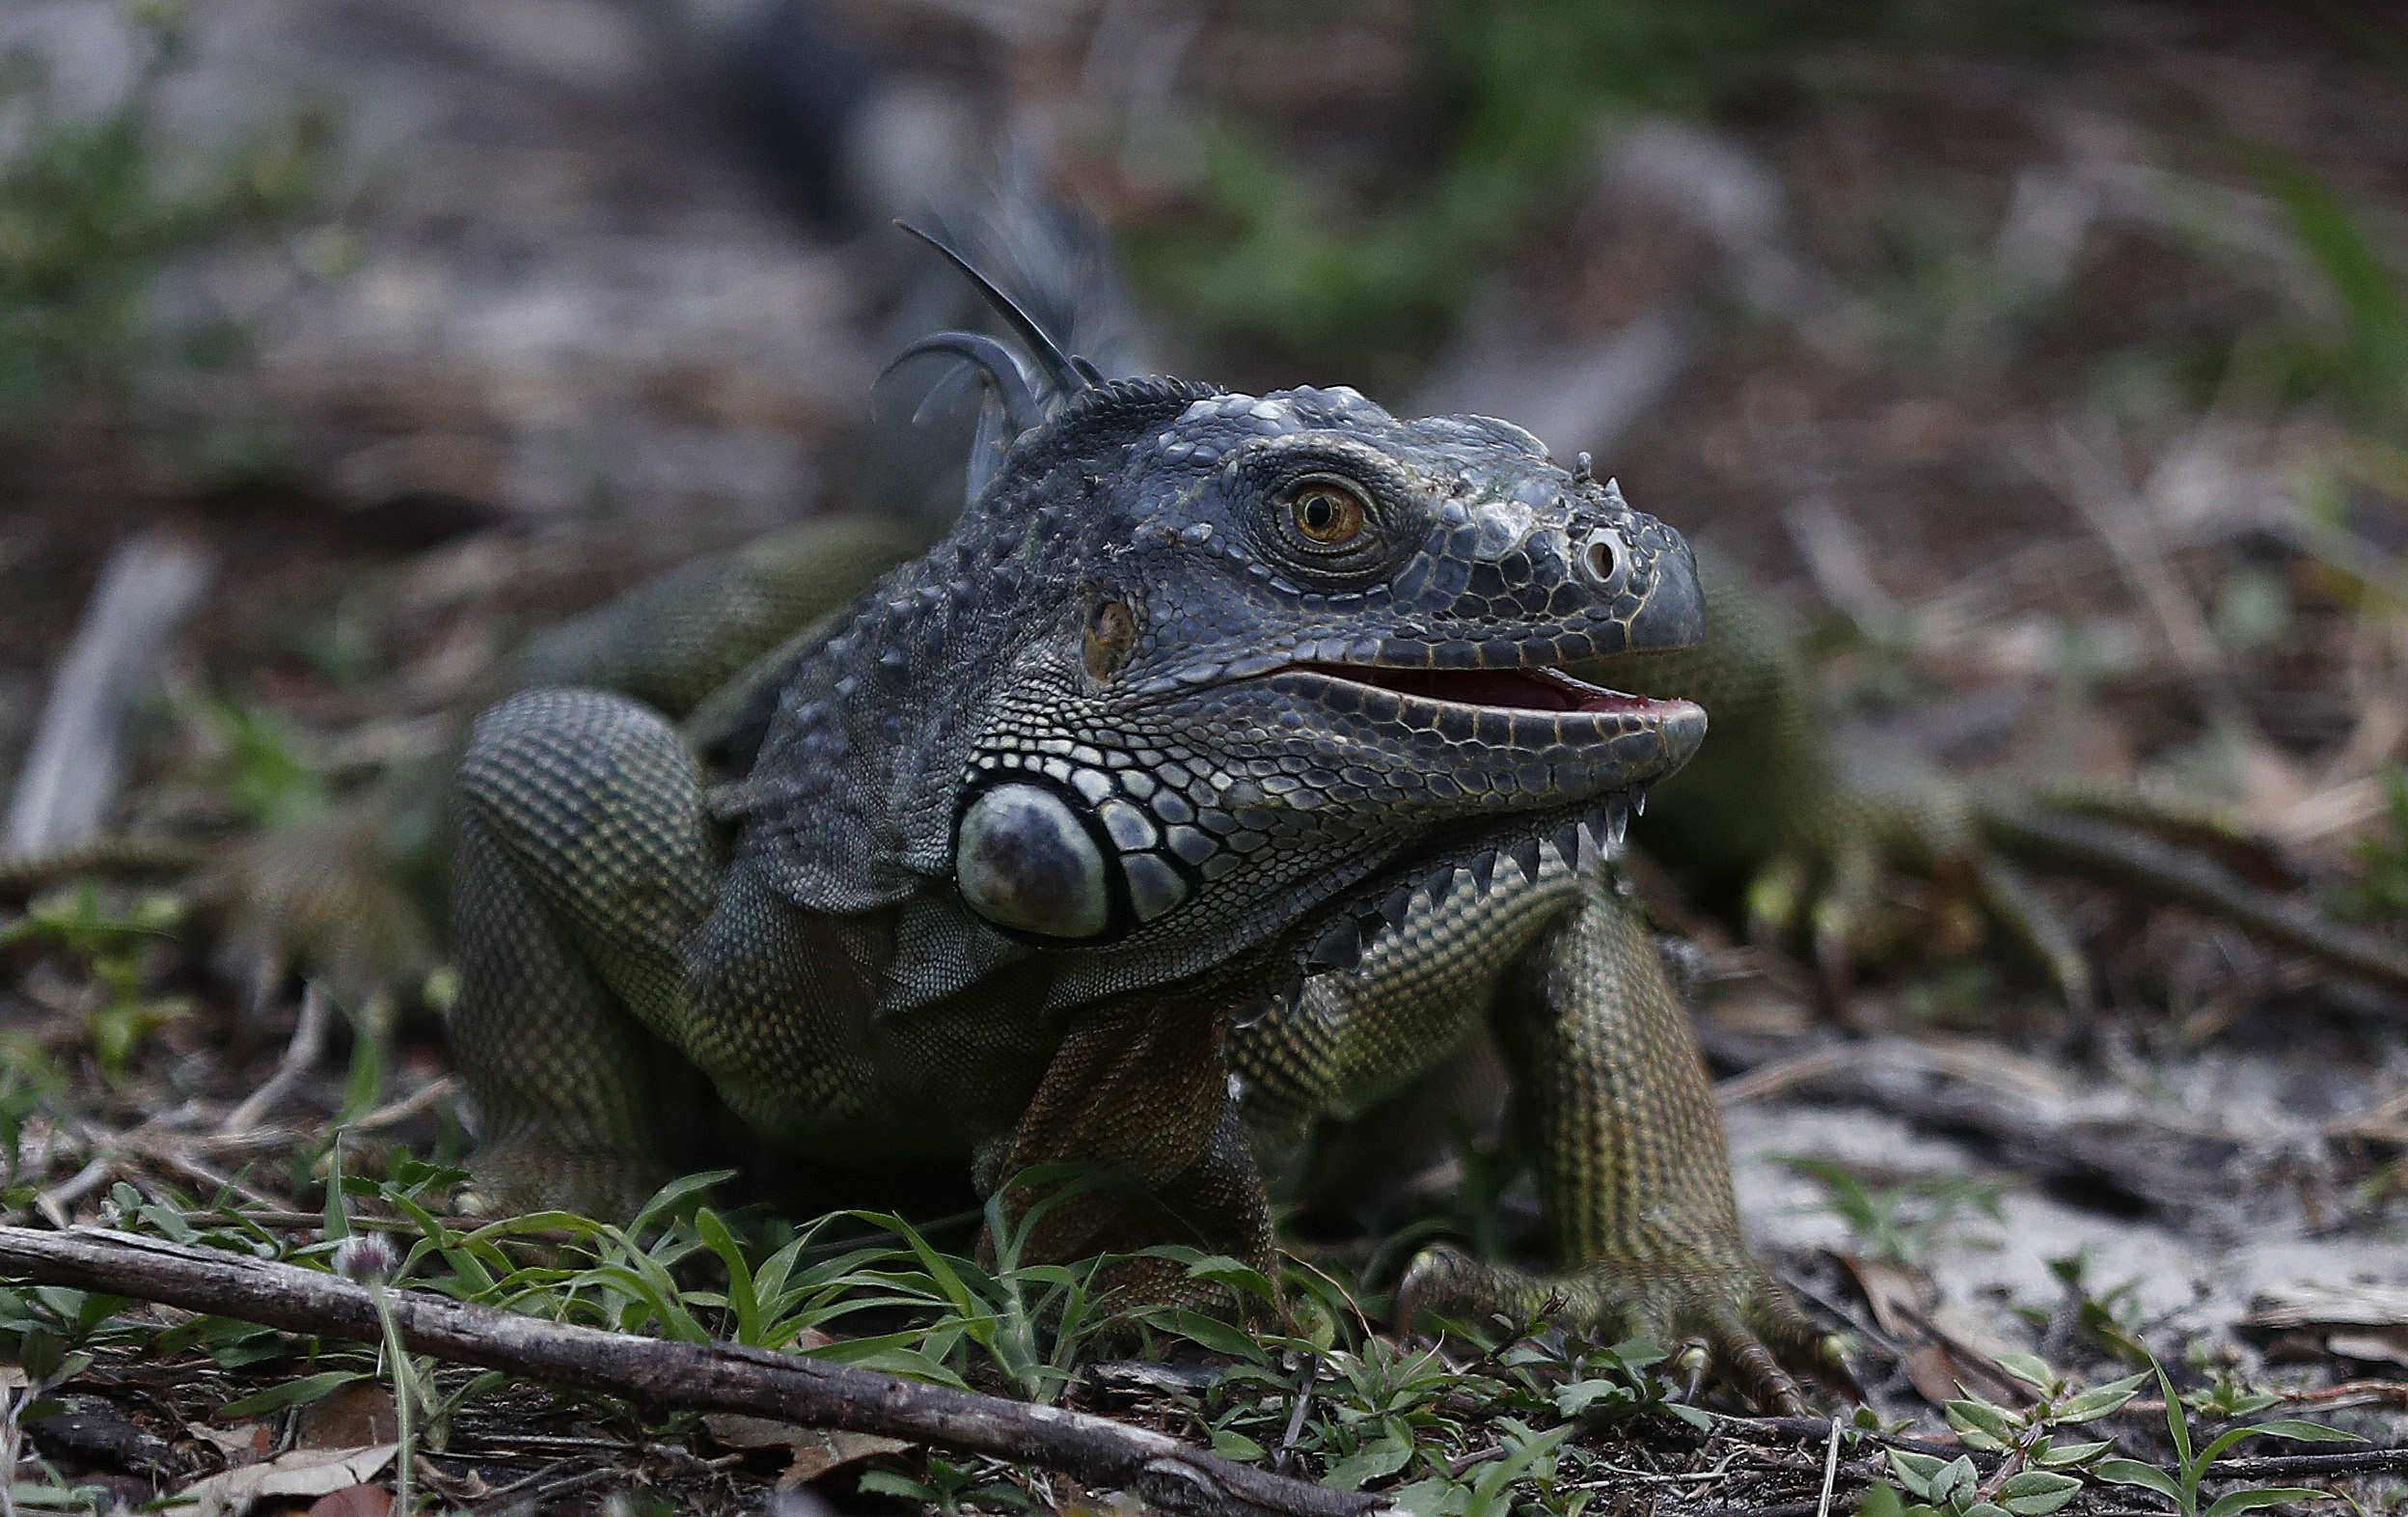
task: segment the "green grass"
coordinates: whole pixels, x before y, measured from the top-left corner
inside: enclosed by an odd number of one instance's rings
[[[1385,1489],[1427,1517],[1491,1517],[1523,1499],[1576,1512],[1569,1483],[1597,1476],[1599,1454],[1567,1443],[1575,1423],[1655,1414],[1709,1425],[1651,1372],[1665,1356],[1652,1343],[1589,1344],[1537,1325],[1501,1342],[1469,1338],[1451,1355],[1376,1336],[1349,1286],[1324,1271],[1298,1264],[1277,1283],[1228,1257],[1171,1248],[1139,1255],[1254,1304],[1269,1321],[1285,1301],[1284,1324],[1252,1332],[1185,1308],[1116,1309],[1107,1282],[1124,1258],[1038,1265],[1019,1256],[1041,1209],[1011,1223],[991,1206],[997,1247],[987,1262],[937,1248],[913,1223],[889,1214],[846,1211],[793,1227],[755,1214],[721,1214],[705,1198],[724,1173],[675,1181],[624,1227],[552,1211],[460,1227],[434,1210],[464,1174],[401,1153],[383,1179],[331,1169],[323,1236],[309,1239],[260,1225],[232,1205],[197,1208],[118,1184],[109,1202],[115,1224],[191,1244],[331,1269],[348,1235],[370,1225],[394,1239],[392,1284],[567,1322],[693,1342],[730,1341],[837,1360],[946,1385],[1056,1403],[1101,1346],[1157,1361],[1184,1354],[1216,1357],[1223,1366],[1209,1388],[1178,1398],[1216,1450],[1242,1459],[1280,1458],[1290,1469],[1339,1487]],[[0,1342],[21,1353],[208,1358],[225,1369],[295,1368],[219,1410],[221,1419],[258,1418],[310,1403],[379,1372],[376,1355],[206,1316],[167,1328],[109,1298],[55,1287],[0,1287]],[[955,1505],[1000,1495],[974,1478],[979,1469],[934,1454],[886,1462],[865,1488]],[[489,1375],[438,1398],[430,1363],[386,1358],[383,1370],[424,1408],[418,1423],[431,1448],[466,1401],[500,1383]],[[1299,1388],[1310,1387],[1309,1415],[1296,1415]]]
[[[237,1208],[116,1186],[108,1207],[114,1224],[192,1244],[325,1268],[366,1228],[392,1240],[379,1266],[396,1285],[569,1322],[694,1342],[731,1341],[839,1360],[929,1381],[1059,1404],[1075,1392],[1083,1361],[1107,1350],[1158,1363],[1189,1357],[1218,1366],[1202,1389],[1159,1393],[1153,1414],[1231,1458],[1268,1463],[1336,1488],[1380,1491],[1415,1517],[1581,1514],[1617,1484],[1628,1452],[1606,1431],[1619,1422],[1683,1448],[1720,1426],[1715,1415],[1679,1401],[1657,1344],[1588,1342],[1536,1321],[1499,1335],[1459,1330],[1441,1344],[1377,1334],[1349,1282],[1293,1260],[1275,1282],[1229,1258],[1171,1248],[1138,1255],[1255,1304],[1267,1325],[1251,1330],[1178,1308],[1116,1310],[1108,1283],[1122,1259],[1035,1265],[1019,1256],[1035,1216],[1010,1223],[991,1208],[999,1244],[985,1262],[940,1248],[905,1218],[853,1210],[792,1227],[756,1211],[722,1213],[707,1199],[724,1174],[694,1175],[668,1186],[624,1227],[556,1212],[463,1227],[437,1214],[463,1173],[396,1151],[381,1177],[347,1172],[330,1147],[322,1235],[264,1226]],[[2025,1405],[1965,1397],[1946,1411],[1968,1454],[1953,1462],[1890,1448],[1865,1412],[1855,1424],[1891,1474],[1864,1509],[1905,1517],[2043,1517],[2083,1490],[2122,1483],[2166,1493],[2185,1517],[2225,1517],[2276,1499],[2243,1490],[2205,1500],[2215,1461],[2246,1436],[2329,1441],[2349,1435],[2289,1420],[2192,1436],[2191,1420],[2236,1422],[2274,1398],[2229,1383],[2182,1397],[2161,1367],[2086,1388],[2025,1356],[2006,1356],[2005,1366],[2032,1389]],[[303,1338],[214,1316],[167,1324],[112,1298],[56,1287],[0,1287],[0,1349],[43,1371],[31,1403],[76,1375],[127,1361],[208,1360],[253,1388],[218,1410],[221,1420],[276,1416],[376,1376],[411,1398],[419,1448],[439,1451],[463,1411],[506,1382],[491,1372],[440,1385],[432,1362]],[[945,1512],[1029,1509],[1043,1489],[1007,1466],[919,1449],[859,1467],[860,1490],[927,1503]],[[2119,1414],[2153,1370],[2173,1409],[2174,1457],[2151,1464],[2083,1429]],[[616,1412],[648,1441],[682,1437],[694,1417]],[[75,1499],[56,1481],[44,1501]]]

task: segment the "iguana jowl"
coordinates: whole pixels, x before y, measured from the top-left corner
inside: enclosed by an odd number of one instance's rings
[[[1693,565],[1679,537],[1505,423],[1464,416],[1402,422],[1345,388],[1247,396],[1161,379],[1087,383],[1020,435],[950,535],[774,661],[775,710],[747,774],[708,790],[680,733],[628,698],[569,688],[521,694],[480,718],[461,770],[453,926],[464,985],[451,1026],[483,1117],[479,1174],[505,1201],[625,1210],[660,1178],[646,1032],[693,1059],[746,1121],[798,1153],[847,1166],[959,1156],[989,1189],[1038,1164],[1104,1164],[1137,1181],[1148,1200],[1101,1189],[1047,1211],[1033,1247],[1048,1257],[1185,1240],[1267,1259],[1269,1214],[1243,1118],[1267,1130],[1370,1103],[1443,1061],[1486,1018],[1506,1055],[1563,1268],[1542,1281],[1433,1255],[1409,1283],[1419,1300],[1455,1309],[1556,1310],[1594,1329],[1701,1339],[1760,1396],[1794,1399],[1775,1358],[1803,1363],[1813,1334],[1739,1244],[1722,1139],[1699,1063],[1650,944],[1611,891],[1605,855],[1629,794],[1683,763],[1706,729],[1695,704],[1619,695],[1559,674],[1561,664],[1695,643],[1704,626]]]

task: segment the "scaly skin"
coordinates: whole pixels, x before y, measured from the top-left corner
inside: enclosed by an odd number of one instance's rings
[[[1525,671],[1694,640],[1702,609],[1685,547],[1610,490],[1557,470],[1519,428],[1464,417],[1401,424],[1347,390],[1237,398],[1169,380],[1092,387],[1012,445],[999,479],[944,542],[754,670],[749,687],[776,696],[748,773],[711,789],[671,725],[636,702],[591,690],[536,689],[481,717],[461,770],[453,924],[464,986],[451,1025],[484,1122],[477,1172],[501,1201],[625,1211],[661,1177],[649,1036],[698,1063],[738,1116],[799,1155],[847,1165],[959,1159],[990,1192],[1041,1164],[1103,1165],[1137,1185],[1090,1190],[1047,1210],[1031,1247],[1043,1258],[1188,1240],[1267,1262],[1268,1205],[1243,1128],[1354,1110],[1429,1071],[1484,1023],[1505,1051],[1561,1258],[1546,1282],[1433,1255],[1412,1276],[1418,1301],[1454,1311],[1551,1310],[1587,1330],[1698,1339],[1759,1399],[1790,1406],[1814,1335],[1739,1243],[1721,1137],[1703,1072],[1653,949],[1613,890],[1602,845],[1624,794],[1677,768],[1704,731],[1694,706],[1613,698]]]

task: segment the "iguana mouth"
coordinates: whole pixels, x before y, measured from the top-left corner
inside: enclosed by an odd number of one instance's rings
[[[1538,666],[1504,669],[1435,670],[1306,662],[1289,668],[1347,682],[1369,685],[1427,701],[1511,710],[1665,716],[1690,703],[1651,699],[1616,691],[1585,681],[1552,668]]]

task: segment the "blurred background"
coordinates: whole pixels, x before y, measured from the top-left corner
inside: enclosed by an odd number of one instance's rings
[[[1637,502],[1752,568],[1868,701],[1946,696],[1962,745],[2111,696],[2121,720],[2080,727],[2083,763],[2112,777],[2165,765],[2293,844],[2332,851],[2386,811],[2382,777],[2403,725],[2391,596],[2407,530],[2408,314],[2395,261],[2408,162],[2408,35],[2386,8],[2157,4],[1409,0],[1368,4],[506,0],[486,4],[14,0],[0,16],[0,777],[5,777],[108,545],[141,523],[198,533],[214,561],[189,681],[318,742],[441,704],[519,632],[670,563],[802,515],[858,505],[880,365],[963,299],[888,220],[972,216],[998,202],[1081,208],[1115,240],[1146,366],[1238,386],[1350,382],[1398,410],[1481,409],[1529,425],[1563,456],[1589,449]]]
[[[2182,800],[2242,828],[2281,860],[2276,883],[2339,917],[2386,928],[2408,904],[2408,29],[2390,6],[2019,0],[4,0],[0,13],[0,793],[6,793],[111,552],[154,529],[165,679],[103,814],[108,831],[287,823],[448,742],[448,713],[522,636],[703,551],[891,494],[892,439],[921,394],[878,374],[910,337],[969,312],[960,285],[889,222],[1018,217],[1106,234],[1113,260],[1089,271],[1131,318],[1120,363],[1245,388],[1346,382],[1399,411],[1475,410],[1518,420],[1753,576],[1842,707],[1972,777],[2044,771]],[[2100,1071],[2289,1159],[2348,1133],[2347,1206],[2396,1215],[2408,1056],[2341,1011],[2369,1000],[2198,918],[2070,888],[2059,902],[2099,952],[2107,1001],[2145,1017],[2087,1023],[1945,935],[1862,989],[1862,1027],[2002,1036],[2070,1091]],[[1951,1172],[1969,1161],[1900,1127],[1823,1124],[1735,1115],[1751,1214],[1785,1238],[1837,1236],[1769,1154],[1808,1149]],[[2044,1297],[2048,1250],[2098,1249],[2145,1271],[2185,1253],[2177,1234],[2030,1202],[2014,1257],[1964,1266]],[[1738,1033],[1799,1034],[1825,1013],[1777,976],[1724,999]],[[2324,1261],[2334,1278],[2397,1260],[2378,1231]],[[237,998],[201,973],[202,1007]]]

